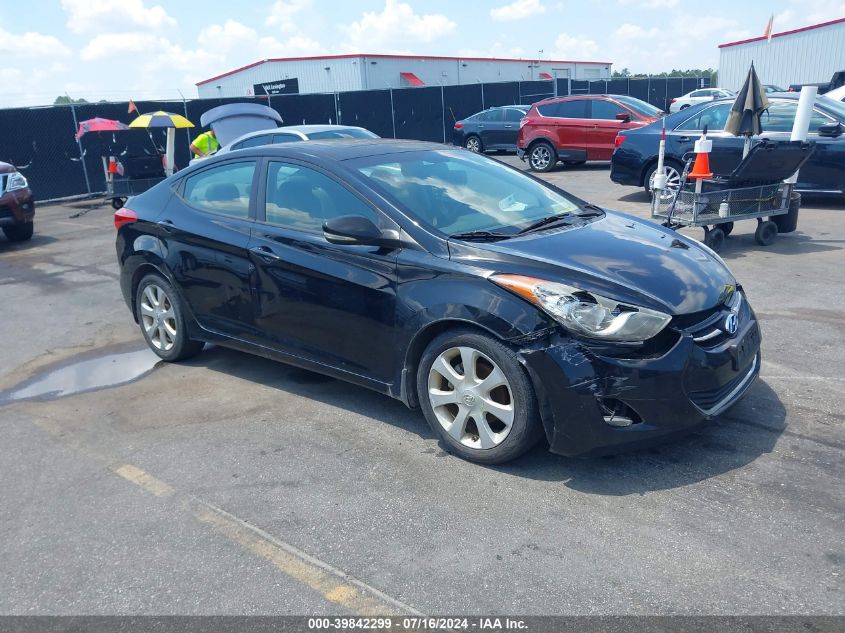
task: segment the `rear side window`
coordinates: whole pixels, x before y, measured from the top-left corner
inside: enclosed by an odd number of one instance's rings
[[[499,122],[502,120],[503,112],[501,109],[491,109],[484,113],[478,120],[488,123],[493,122]]]
[[[245,140],[233,146],[234,150],[261,146],[266,145],[270,143],[271,135],[259,135]]]
[[[302,140],[299,136],[290,134],[274,134],[272,138],[273,144],[281,143],[294,142]]]
[[[703,130],[705,124],[710,132],[724,129],[732,103],[721,103],[704,109],[684,122],[676,128],[676,130],[687,131],[696,131]]]
[[[570,101],[564,101],[538,106],[538,111],[544,116],[560,118],[564,118],[587,119],[587,100],[572,100]]]
[[[184,200],[193,206],[202,210],[239,218],[248,218],[253,179],[256,165],[254,161],[229,163],[208,169],[187,177],[183,195]]]
[[[518,122],[525,116],[525,112],[517,109],[510,108],[505,110],[505,122]]]

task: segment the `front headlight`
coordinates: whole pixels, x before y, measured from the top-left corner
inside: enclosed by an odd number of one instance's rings
[[[583,336],[603,340],[636,342],[648,340],[659,333],[671,321],[671,316],[648,308],[629,305],[563,284],[520,275],[501,274],[490,277],[491,281],[508,289],[540,307],[570,331]]]
[[[20,172],[15,172],[10,174],[7,180],[6,191],[12,191],[22,189],[28,187],[28,181]]]

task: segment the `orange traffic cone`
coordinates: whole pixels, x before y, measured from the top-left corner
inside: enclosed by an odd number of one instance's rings
[[[706,127],[701,136],[696,142],[694,148],[696,156],[692,171],[688,175],[688,179],[699,179],[712,178],[713,175],[710,169],[709,160],[709,153],[712,149],[712,141],[708,140],[706,136]]]
[[[701,179],[712,178],[713,174],[710,169],[709,160],[709,153],[705,152],[697,153],[692,171],[688,175],[688,179]]]

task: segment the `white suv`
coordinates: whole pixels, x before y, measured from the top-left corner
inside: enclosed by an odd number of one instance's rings
[[[735,93],[729,90],[717,88],[705,88],[693,91],[682,96],[671,100],[669,108],[670,113],[673,113],[693,105],[722,98],[730,97],[734,97]]]

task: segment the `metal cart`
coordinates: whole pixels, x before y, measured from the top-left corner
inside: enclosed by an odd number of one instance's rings
[[[698,193],[689,189],[681,189],[674,195],[655,192],[652,202],[652,217],[672,228],[683,227],[702,227],[704,231],[704,242],[716,252],[721,248],[727,235],[731,234],[736,220],[756,219],[758,223],[754,238],[759,244],[767,246],[777,238],[778,226],[771,218],[789,213],[792,196],[793,185],[781,183],[738,188],[720,189],[717,183],[705,181],[702,191]]]
[[[146,191],[155,185],[164,180],[164,176],[154,178],[124,178],[114,179],[105,198],[111,200],[112,207],[116,210],[122,208],[128,198]]]
[[[794,185],[783,182],[797,172],[815,151],[815,144],[797,141],[771,141],[765,140],[753,147],[728,176],[703,179],[696,183],[688,183],[687,178],[692,160],[688,160],[677,192],[654,190],[650,215],[670,228],[689,226],[704,228],[706,244],[715,251],[719,250],[738,220],[757,219],[755,238],[759,244],[766,246],[772,243],[780,232],[795,231],[800,196],[793,192]],[[787,218],[778,217],[788,214]]]

